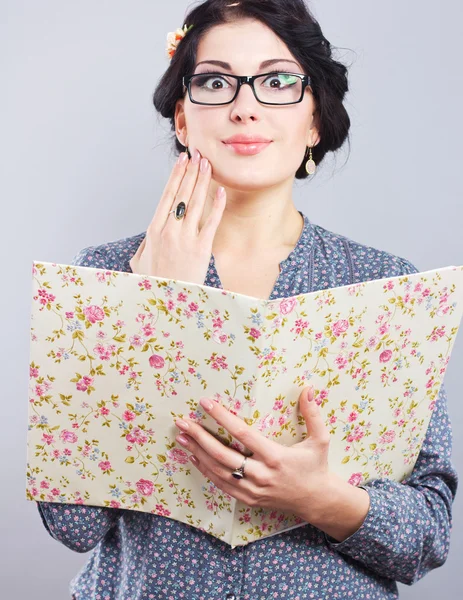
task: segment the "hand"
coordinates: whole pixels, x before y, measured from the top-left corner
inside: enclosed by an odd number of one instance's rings
[[[199,232],[199,225],[203,212],[211,179],[212,169],[208,160],[200,156],[196,149],[190,162],[186,153],[181,153],[168,181],[143,241],[130,261],[131,272],[188,282],[204,284],[211,256],[213,241],[222,217],[226,202],[225,188],[219,187],[209,216]],[[175,215],[168,213],[183,201],[186,206],[185,216],[180,220],[176,220]]]
[[[251,507],[260,507],[287,510],[307,520],[307,511],[316,495],[323,503],[326,485],[329,477],[328,464],[329,432],[324,423],[318,406],[313,399],[313,388],[304,388],[299,399],[301,412],[306,422],[308,436],[305,440],[290,447],[284,446],[268,439],[250,427],[241,419],[216,402],[205,399],[201,399],[201,404],[208,413],[236,439],[252,452],[252,458],[247,459],[245,467],[245,477],[240,480],[233,478],[232,471],[240,467],[243,461],[243,455],[234,449],[225,446],[200,425],[188,419],[175,421],[187,441],[183,446],[192,452],[191,460],[203,475],[208,478],[220,489]],[[176,440],[182,444],[181,437]],[[181,423],[186,423],[186,429]],[[195,464],[193,457],[197,459]]]

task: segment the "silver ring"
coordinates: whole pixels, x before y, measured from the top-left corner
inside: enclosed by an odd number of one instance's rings
[[[238,468],[232,472],[232,476],[236,479],[241,479],[245,477],[245,473],[244,468],[245,470],[245,465],[247,458],[248,457],[244,457],[244,459],[242,465]]]

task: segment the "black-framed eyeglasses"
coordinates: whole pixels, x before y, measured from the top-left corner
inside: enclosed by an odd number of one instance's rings
[[[188,91],[191,102],[196,104],[217,106],[232,103],[237,96],[242,85],[247,84],[252,87],[255,97],[260,103],[268,105],[287,105],[299,103],[303,100],[305,88],[311,85],[311,79],[309,75],[279,71],[251,76],[238,76],[215,72],[201,73],[183,77],[183,85]]]

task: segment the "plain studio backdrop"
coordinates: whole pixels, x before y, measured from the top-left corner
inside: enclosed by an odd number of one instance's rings
[[[1,141],[0,171],[2,216],[1,235],[3,266],[1,304],[2,432],[1,443],[1,592],[2,598],[63,600],[68,597],[68,583],[90,556],[74,553],[51,538],[42,525],[35,503],[25,501],[29,320],[32,260],[68,263],[79,249],[143,232],[150,221],[174,161],[168,123],[157,116],[150,100],[157,81],[168,65],[165,50],[166,33],[182,26],[190,2],[178,0],[174,2],[111,0],[0,0],[1,92],[0,99]],[[313,222],[360,242],[406,257],[422,271],[463,263],[462,218],[463,57],[461,31],[463,4],[460,0],[443,0],[437,5],[429,0],[391,0],[387,3],[368,0],[319,0],[309,4],[330,43],[339,48],[337,56],[350,65],[350,90],[346,104],[352,120],[350,158],[346,164],[347,151],[327,160],[313,180],[295,184],[295,203]],[[463,553],[463,490],[454,504],[454,531],[447,563],[410,588],[400,585],[401,598],[427,600],[440,595],[448,599],[461,598],[461,557]],[[445,379],[454,433],[454,463],[463,472],[463,412],[458,374],[463,366],[463,335],[460,331]]]

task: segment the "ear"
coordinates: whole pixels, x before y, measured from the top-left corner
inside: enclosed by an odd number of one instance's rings
[[[186,122],[186,118],[184,108],[184,99],[182,98],[177,101],[175,108],[175,113],[174,117],[175,121],[175,129],[177,138],[182,145],[186,147],[188,146],[188,142]]]
[[[307,144],[308,147],[313,147],[320,143],[320,138],[318,122],[319,120],[317,109],[313,114],[313,118],[308,137]]]

